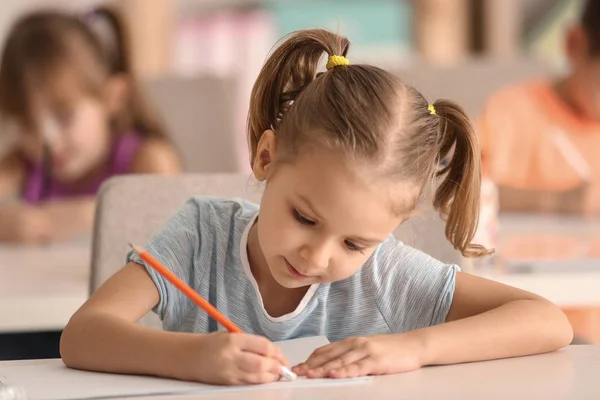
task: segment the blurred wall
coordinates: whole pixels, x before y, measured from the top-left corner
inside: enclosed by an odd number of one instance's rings
[[[80,9],[84,9],[98,3],[98,1],[84,0],[0,0],[0,42],[3,44],[7,33],[17,17],[25,12],[38,7],[57,7],[76,10]]]
[[[582,0],[567,0],[557,4],[554,10],[551,10],[526,39],[526,44],[528,52],[532,55],[561,66],[566,67],[566,59],[564,54],[565,38],[565,33],[569,26],[577,22],[583,2]]]

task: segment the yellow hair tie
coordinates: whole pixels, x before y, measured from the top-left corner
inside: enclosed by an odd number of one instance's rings
[[[433,104],[429,104],[427,108],[431,116],[432,115],[436,115],[436,110]]]
[[[326,65],[327,70],[330,70],[335,67],[345,65],[349,65],[349,61],[346,57],[338,55],[331,55],[328,57],[328,61]]]

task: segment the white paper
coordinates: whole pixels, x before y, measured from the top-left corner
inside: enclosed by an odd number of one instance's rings
[[[29,400],[61,400],[102,399],[156,395],[206,393],[213,391],[238,391],[281,387],[309,387],[354,384],[368,381],[371,378],[342,379],[338,380],[328,379],[308,379],[300,378],[291,382],[278,382],[266,385],[248,386],[216,386],[151,377],[109,374],[75,370],[65,367],[61,360],[45,360],[41,361],[0,363],[0,382],[5,385],[12,385],[20,387],[26,391]],[[304,361],[317,348],[330,342],[324,337],[312,337],[281,342],[277,343],[290,363],[294,365]]]

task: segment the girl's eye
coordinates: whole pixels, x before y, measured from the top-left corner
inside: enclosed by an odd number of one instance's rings
[[[361,247],[347,240],[344,242],[347,248],[352,251],[364,252],[364,248]]]
[[[294,217],[298,222],[304,225],[308,225],[311,226],[315,225],[315,221],[313,221],[306,217],[301,214],[298,210],[294,209],[293,211]]]
[[[439,165],[439,169],[443,169],[443,168],[447,167],[450,161],[451,157],[449,155],[440,160]]]

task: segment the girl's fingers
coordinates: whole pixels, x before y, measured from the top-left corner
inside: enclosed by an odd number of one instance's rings
[[[263,336],[243,334],[235,334],[240,336],[236,338],[236,339],[241,350],[276,359],[280,363],[286,366],[289,366],[289,362],[285,358],[282,353],[280,348]]]
[[[265,373],[267,372],[279,375],[281,368],[281,364],[277,360],[272,358],[259,355],[254,353],[248,352],[242,352],[236,361],[238,369],[247,373]]]
[[[306,363],[302,363],[293,367],[292,370],[295,373],[300,376],[305,376],[309,369]]]
[[[262,336],[245,334],[233,334],[232,338],[237,342],[237,344],[241,350],[254,353],[268,357],[271,357],[278,353],[278,348],[270,341],[266,338]]]
[[[349,341],[341,341],[341,342],[324,346],[314,351],[305,363],[309,369],[315,369],[321,367],[328,362],[335,359],[339,358],[343,354],[347,352],[352,348]]]
[[[373,368],[374,362],[371,358],[364,358],[360,360],[351,364],[346,365],[338,369],[332,370],[328,373],[328,376],[335,379],[352,378],[368,375],[373,372]]]
[[[321,368],[324,374],[324,375],[328,375],[329,372],[355,363],[359,361],[368,356],[367,352],[363,349],[357,349],[355,348],[351,350],[339,356],[339,357],[324,364]]]

